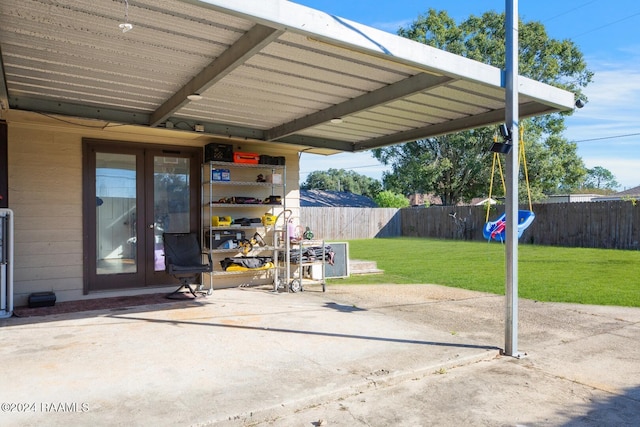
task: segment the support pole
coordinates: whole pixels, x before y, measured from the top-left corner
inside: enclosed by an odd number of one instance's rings
[[[506,50],[505,75],[505,123],[510,132],[513,146],[511,152],[507,154],[506,163],[506,178],[507,182],[506,205],[506,285],[505,347],[504,352],[507,356],[520,357],[518,353],[518,206],[519,146],[518,73],[518,0],[505,0],[505,20]]]
[[[11,209],[2,208],[0,211],[0,319],[11,317],[13,314],[13,299],[14,289],[13,285],[14,241],[14,215]]]

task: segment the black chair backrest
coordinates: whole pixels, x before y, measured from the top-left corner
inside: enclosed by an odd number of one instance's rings
[[[164,233],[163,236],[165,256],[165,265],[168,266],[169,264],[181,266],[202,266],[202,254],[200,245],[198,239],[197,233]]]

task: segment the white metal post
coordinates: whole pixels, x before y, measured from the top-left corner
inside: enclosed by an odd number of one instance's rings
[[[507,154],[506,167],[507,190],[506,195],[506,288],[505,347],[504,351],[506,355],[518,357],[518,224],[519,131],[518,76],[518,0],[506,0],[505,15],[506,54],[505,73],[505,123],[510,132],[513,146],[511,152]]]
[[[14,291],[13,286],[14,239],[13,237],[14,225],[13,211],[10,209],[0,209],[0,220],[2,223],[0,226],[0,302],[0,318],[7,318],[13,316],[13,295]]]

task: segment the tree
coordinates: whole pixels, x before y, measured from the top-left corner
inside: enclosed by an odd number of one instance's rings
[[[469,201],[478,194],[487,193],[490,176],[489,159],[491,154],[488,150],[493,138],[493,130],[485,129],[463,132],[408,143],[386,148],[375,150],[374,155],[384,164],[392,165],[392,172],[383,174],[383,181],[386,189],[406,195],[417,193],[434,193],[440,197],[444,205],[455,205],[461,200]]]
[[[386,190],[378,193],[374,198],[374,200],[379,207],[384,208],[404,208],[409,206],[409,200],[403,195]]]
[[[301,184],[301,189],[312,189],[325,190],[344,191],[373,198],[382,190],[382,183],[375,179],[350,171],[346,171],[342,169],[330,169],[326,171],[315,171],[310,173],[305,182]]]
[[[441,197],[444,204],[454,204],[488,194],[491,157],[488,148],[495,133],[495,128],[485,128],[411,142],[398,146],[375,149],[372,154],[384,164],[392,167],[392,171],[383,176],[384,187],[408,195],[414,192],[433,193]],[[504,69],[505,51],[504,15],[489,11],[479,17],[473,15],[459,25],[443,11],[430,9],[427,16],[421,16],[408,27],[398,30],[399,35]],[[529,176],[532,193],[538,195],[553,193],[579,187],[586,173],[586,169],[577,154],[577,146],[563,138],[565,113],[548,115],[520,121],[520,126],[525,126],[526,155],[529,162]],[[582,54],[572,41],[550,39],[540,22],[519,22],[519,69],[521,74],[539,81],[566,89],[583,99],[581,89],[591,81],[593,73],[588,70]]]
[[[605,168],[600,166],[596,166],[593,168],[587,170],[587,175],[584,181],[583,188],[588,189],[603,190],[614,191],[620,186],[612,172]]]

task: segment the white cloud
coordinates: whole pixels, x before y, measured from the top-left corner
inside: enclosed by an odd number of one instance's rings
[[[598,111],[603,108],[623,108],[632,106],[635,96],[640,95],[640,71],[637,65],[640,60],[640,48],[630,47],[619,52],[615,60],[587,59],[588,66],[594,73],[593,81],[583,90],[589,99],[589,106],[591,111]]]
[[[602,166],[611,171],[622,186],[628,188],[640,185],[640,175],[637,170],[640,165],[640,135],[630,136],[625,135],[640,134],[640,105],[637,101],[640,97],[640,69],[636,66],[640,61],[640,47],[636,45],[616,51],[616,60],[588,59],[589,67],[595,72],[593,81],[584,91],[589,99],[588,103],[583,109],[577,110],[566,121],[567,126],[566,137],[578,143],[578,152],[587,167]]]
[[[640,70],[621,67],[596,72],[593,83],[584,90],[587,96],[589,101],[585,109],[585,114],[593,116],[604,111],[609,113],[619,110],[626,112],[633,110],[637,112],[637,96],[640,95]]]

